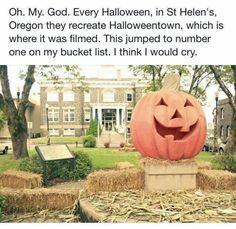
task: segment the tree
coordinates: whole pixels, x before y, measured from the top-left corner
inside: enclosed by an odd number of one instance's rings
[[[236,65],[233,65],[229,66],[209,66],[213,74],[215,79],[224,93],[225,93],[229,100],[229,104],[232,109],[233,113],[232,118],[230,135],[227,142],[225,149],[225,152],[230,153],[236,153]],[[227,86],[227,82],[232,82],[234,86],[234,95],[231,93]]]
[[[142,75],[144,79],[149,79],[150,75],[151,77],[151,79],[149,84],[146,90],[149,91],[156,91],[161,89],[162,87],[162,83],[163,79],[167,72],[164,67],[163,65],[129,65],[129,68],[132,72],[133,70],[134,75]]]
[[[6,122],[6,118],[3,112],[1,110],[0,112],[0,129],[1,129],[5,126]]]
[[[15,159],[23,158],[28,156],[27,145],[27,139],[28,135],[27,130],[27,124],[25,116],[25,112],[28,106],[29,100],[29,94],[32,87],[35,81],[34,75],[35,71],[35,65],[28,66],[27,74],[25,78],[25,82],[23,88],[22,95],[20,99],[16,104],[11,94],[8,76],[8,67],[5,65],[0,65],[0,77],[2,92],[0,95],[0,110],[3,112],[7,119],[7,123],[11,138],[12,142],[13,151],[13,155]]]
[[[206,90],[212,82],[213,77],[211,77],[211,72],[209,66],[203,65],[166,65],[168,66],[160,65],[130,65],[129,68],[135,75],[142,75],[144,79],[151,81],[145,91],[156,91],[161,89],[163,80],[166,74],[170,72],[176,72],[180,75],[181,79],[181,86],[182,90],[192,95],[197,98],[203,103],[206,99]]]
[[[51,81],[55,83],[55,87],[61,84],[65,78],[71,83],[74,90],[79,90],[86,87],[83,81],[83,77],[80,77],[79,71],[80,71],[79,66],[67,66],[63,65],[59,66],[41,66],[29,65],[26,72],[21,72],[20,77],[24,82],[24,84],[19,101],[14,101],[10,89],[8,74],[8,67],[5,65],[0,65],[0,80],[2,89],[2,93],[0,93],[0,109],[4,114],[7,120],[7,123],[12,142],[13,151],[13,155],[15,159],[23,158],[24,157],[28,157],[27,142],[28,133],[27,126],[27,122],[25,117],[25,113],[28,106],[29,100],[29,96],[31,88],[35,81],[36,77],[39,77],[40,79],[44,78]],[[80,84],[78,87],[76,86],[78,81],[79,80]]]
[[[98,135],[98,125],[96,119],[92,119],[89,124],[89,127],[86,132],[86,135],[91,135],[97,137]],[[101,128],[99,125],[99,136],[101,133]]]

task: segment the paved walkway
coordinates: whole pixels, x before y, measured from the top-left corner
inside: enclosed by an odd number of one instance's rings
[[[104,143],[107,142],[111,142],[110,147],[119,147],[120,143],[125,142],[125,140],[124,136],[120,134],[115,131],[109,131],[103,130],[103,131],[100,137],[99,138],[99,143],[98,141],[98,137],[97,140],[97,146],[100,147],[104,147]]]

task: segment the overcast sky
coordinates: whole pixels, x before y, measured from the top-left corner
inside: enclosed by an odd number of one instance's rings
[[[88,65],[83,65],[81,71],[81,75],[92,77],[98,76],[100,75],[107,76],[107,77],[111,76],[115,77],[115,69],[121,69],[121,73],[122,77],[131,77],[132,73],[128,70],[127,66],[123,66],[117,65],[114,68],[107,66],[107,68],[104,68],[100,66]],[[9,79],[13,97],[16,97],[16,93],[17,89],[18,88],[22,89],[23,85],[23,81],[20,80],[17,76],[19,75],[19,71],[22,69],[26,69],[26,67],[24,66],[9,66],[8,70],[9,72]],[[207,102],[204,108],[207,120],[208,123],[212,122],[213,119],[212,114],[215,104],[215,92],[219,90],[217,85],[213,85],[208,88],[207,93]],[[31,94],[38,93],[39,91],[39,87],[37,83],[35,83],[32,89]],[[223,92],[219,92],[219,99],[223,99],[227,97],[226,96]],[[233,92],[233,87],[232,85],[231,91]],[[103,70],[106,69],[105,71]]]

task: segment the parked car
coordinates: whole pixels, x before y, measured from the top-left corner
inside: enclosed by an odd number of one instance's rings
[[[9,147],[7,146],[3,147],[0,147],[0,154],[2,154],[3,155],[8,153],[8,151]]]
[[[222,142],[222,141],[219,137],[218,140],[218,149],[216,146],[214,149],[214,138],[215,137],[211,136],[209,137],[208,137],[204,145],[203,150],[204,151],[215,152],[219,152],[220,154],[224,153],[225,146],[227,142],[228,141]]]

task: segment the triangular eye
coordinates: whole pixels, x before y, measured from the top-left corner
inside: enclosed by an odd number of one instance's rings
[[[166,102],[165,102],[163,98],[161,98],[161,100],[155,105],[161,105],[168,106]]]
[[[187,99],[185,103],[184,107],[191,106],[193,107],[193,104]]]

